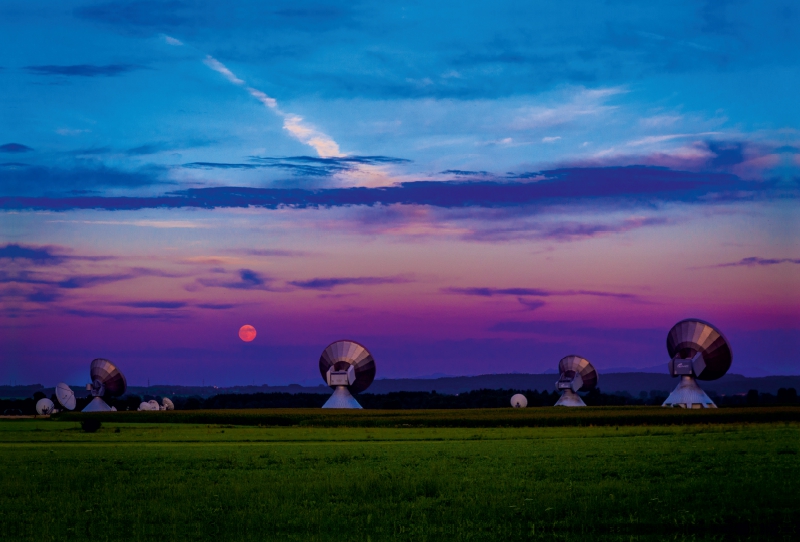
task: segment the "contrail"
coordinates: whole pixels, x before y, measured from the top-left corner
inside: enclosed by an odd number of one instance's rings
[[[337,143],[329,136],[306,123],[301,116],[285,112],[279,108],[277,101],[262,91],[248,85],[223,64],[209,54],[203,61],[208,67],[224,76],[229,82],[245,89],[250,95],[283,119],[283,127],[295,139],[314,148],[319,157],[323,158],[343,156]],[[165,42],[174,46],[184,46],[183,42],[172,37],[164,35]]]

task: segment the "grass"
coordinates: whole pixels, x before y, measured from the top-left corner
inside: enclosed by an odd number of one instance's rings
[[[155,412],[124,412],[83,414],[79,412],[67,412],[56,415],[56,419],[67,421],[78,421],[90,418],[113,422],[186,423],[278,426],[351,427],[536,427],[647,425],[677,425],[707,423],[721,424],[732,423],[764,423],[780,421],[800,421],[800,407],[733,408],[692,410],[634,406],[617,407],[555,408],[538,408],[516,409],[509,408],[421,410],[379,410],[339,411],[306,408],[221,410],[190,410]]]
[[[800,423],[788,422],[637,426],[551,427],[274,427],[117,422],[125,416],[114,415],[96,434],[83,433],[75,421],[40,420],[0,421],[0,538],[10,540],[90,539],[95,540],[421,540],[649,540],[796,539],[800,514]]]

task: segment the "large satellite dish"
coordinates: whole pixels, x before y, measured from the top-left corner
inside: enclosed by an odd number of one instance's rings
[[[374,359],[369,351],[362,345],[354,341],[346,340],[341,340],[330,344],[323,352],[319,360],[319,368],[321,376],[328,386],[334,388],[334,392],[322,408],[363,408],[351,394],[364,391],[368,388],[374,379],[376,370]]]
[[[174,410],[174,404],[172,400],[166,397],[162,398],[163,410]]]
[[[582,357],[574,355],[563,357],[559,362],[559,371],[560,375],[559,379],[556,383],[556,389],[562,391],[562,395],[554,406],[566,406],[571,407],[586,406],[577,392],[582,391],[590,390],[596,387],[598,379],[598,373],[590,362],[586,359]]]
[[[730,368],[732,361],[732,353],[729,343],[722,333],[711,324],[698,319],[687,319],[679,322],[672,327],[667,336],[667,349],[671,359],[668,364],[670,374],[674,377],[681,377],[680,382],[662,405],[667,406],[687,408],[717,408],[713,402],[697,383],[697,380],[714,380],[722,377]]]
[[[56,386],[55,393],[58,401],[65,409],[70,410],[74,410],[76,406],[76,401],[75,396],[73,391],[66,383],[60,383]]]
[[[49,415],[53,412],[55,405],[50,399],[46,398],[42,398],[37,401],[36,406],[36,410],[37,414],[42,415]]]
[[[522,394],[516,394],[511,397],[511,406],[515,408],[523,408],[527,407],[527,398]]]
[[[112,409],[102,398],[103,396],[116,397],[120,396],[125,393],[127,387],[127,383],[125,378],[121,371],[110,361],[102,358],[92,360],[90,367],[90,375],[92,382],[86,386],[87,391],[91,391],[93,398],[91,402],[83,409],[83,412],[88,412],[111,411]]]

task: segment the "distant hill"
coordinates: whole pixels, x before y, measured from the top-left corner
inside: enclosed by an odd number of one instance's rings
[[[380,394],[401,391],[435,391],[444,394],[455,394],[481,389],[527,389],[553,392],[557,374],[518,374],[514,373],[473,376],[449,376],[437,378],[409,379],[377,379],[369,389],[369,393]],[[303,386],[292,384],[287,386],[237,386],[222,388],[210,386],[155,385],[148,387],[132,386],[127,389],[129,395],[190,396],[210,397],[217,394],[234,393],[330,393],[328,386]],[[605,393],[628,393],[636,397],[642,392],[669,392],[676,386],[678,381],[663,373],[635,372],[601,373],[599,380],[599,389]],[[776,394],[779,388],[794,388],[800,391],[800,376],[782,376],[748,377],[729,373],[717,381],[701,382],[702,387],[711,394],[724,395],[744,394],[751,388],[763,393]],[[54,388],[45,388],[38,384],[21,386],[0,386],[0,398],[27,398],[37,391],[43,391],[48,397],[54,392]],[[83,393],[83,386],[71,386],[78,394]]]

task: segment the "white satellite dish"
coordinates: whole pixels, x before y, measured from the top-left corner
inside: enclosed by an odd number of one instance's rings
[[[36,406],[36,412],[40,415],[48,415],[52,413],[54,409],[54,403],[50,399],[46,398],[42,398],[37,401]]]
[[[148,403],[150,406],[150,410],[154,410],[157,411],[161,409],[161,408],[157,401],[155,400],[149,400]]]
[[[74,393],[68,385],[64,383],[60,383],[56,386],[55,393],[58,401],[65,409],[70,410],[74,410],[76,406],[76,401]]]
[[[166,397],[162,399],[163,409],[166,410],[174,410],[174,404],[170,399]]]
[[[145,402],[141,402],[138,409],[140,411],[156,411],[161,409],[157,402],[153,400],[150,400]]]
[[[511,406],[515,408],[523,408],[527,407],[527,399],[524,395],[520,394],[514,394],[511,399]]]

